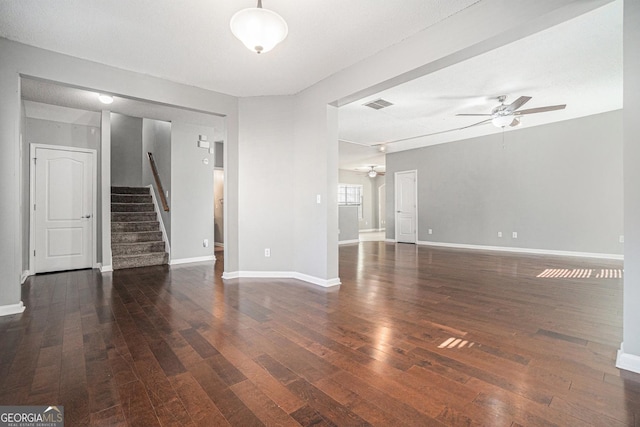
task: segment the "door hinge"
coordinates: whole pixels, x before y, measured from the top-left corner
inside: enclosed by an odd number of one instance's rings
[[[35,165],[37,162],[37,158],[35,157],[33,159]]]
[[[34,249],[33,253],[34,257],[36,256],[36,252]]]
[[[34,212],[36,209],[36,205],[34,202],[33,208]]]

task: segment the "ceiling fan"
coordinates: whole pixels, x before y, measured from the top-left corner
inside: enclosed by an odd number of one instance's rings
[[[560,110],[566,108],[566,104],[533,108],[522,110],[518,110],[533,97],[525,96],[521,96],[510,104],[505,105],[506,95],[500,95],[497,99],[501,104],[492,109],[490,113],[463,113],[455,115],[457,116],[479,116],[488,118],[479,122],[469,125],[457,128],[426,134],[373,144],[370,146],[380,146],[430,136],[466,129],[480,125],[491,123],[500,128],[508,126],[512,127],[520,124],[521,116],[538,113]]]
[[[499,105],[492,109],[490,113],[486,114],[468,113],[457,114],[456,116],[481,116],[490,117],[482,121],[456,130],[464,129],[475,126],[491,122],[494,126],[502,128],[508,126],[513,127],[519,125],[521,116],[531,114],[560,110],[565,108],[566,104],[533,108],[522,110],[518,110],[532,98],[528,96],[521,96],[510,104],[505,105],[506,95],[502,95],[498,97]]]
[[[379,175],[384,177],[385,173],[386,172],[381,171],[377,171],[376,168],[380,168],[383,166],[371,165],[369,167],[368,165],[369,170],[365,172],[370,178],[374,178]],[[364,167],[360,168],[355,169],[357,170],[361,170],[366,168]]]

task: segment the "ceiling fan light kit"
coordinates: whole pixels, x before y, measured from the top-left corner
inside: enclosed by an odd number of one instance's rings
[[[258,0],[257,7],[244,9],[237,12],[233,15],[230,21],[230,27],[233,34],[238,39],[250,50],[259,54],[268,52],[285,39],[288,33],[288,27],[286,22],[278,13],[262,8],[262,0]]]

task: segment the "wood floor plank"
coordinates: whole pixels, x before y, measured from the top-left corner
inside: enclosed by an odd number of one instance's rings
[[[104,276],[97,271],[85,270],[30,276],[22,287],[22,299],[28,308],[24,313],[0,318],[0,404],[64,404],[67,425],[180,426],[326,425],[437,426],[638,425],[640,421],[640,378],[615,368],[616,353],[622,339],[622,279],[537,278],[546,268],[585,269],[622,268],[620,261],[537,256],[440,248],[379,242],[367,242],[340,247],[340,288],[325,289],[292,279],[221,279],[223,253],[216,262],[119,270]]]

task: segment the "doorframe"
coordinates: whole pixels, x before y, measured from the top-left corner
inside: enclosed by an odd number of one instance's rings
[[[36,242],[35,237],[35,216],[32,208],[35,202],[35,167],[33,167],[33,160],[35,157],[36,149],[40,148],[61,151],[81,152],[91,154],[92,170],[92,212],[91,216],[92,236],[93,241],[91,255],[92,257],[91,262],[92,268],[97,268],[97,229],[96,225],[97,221],[96,215],[97,209],[97,150],[93,149],[56,145],[37,143],[30,143],[29,172],[29,188],[30,193],[28,210],[29,214],[29,261],[28,276],[35,275],[35,258],[33,254],[35,249]]]
[[[386,230],[386,182],[378,186],[378,231]],[[384,205],[380,202],[383,192],[385,196],[385,201]],[[384,221],[384,227],[382,226]]]
[[[397,190],[398,180],[397,178],[399,174],[410,172],[414,172],[414,207],[415,205],[414,211],[415,217],[414,238],[415,240],[414,244],[418,245],[418,193],[417,189],[418,173],[417,169],[410,170],[398,171],[394,173],[394,239],[397,244],[398,240],[398,194]]]

